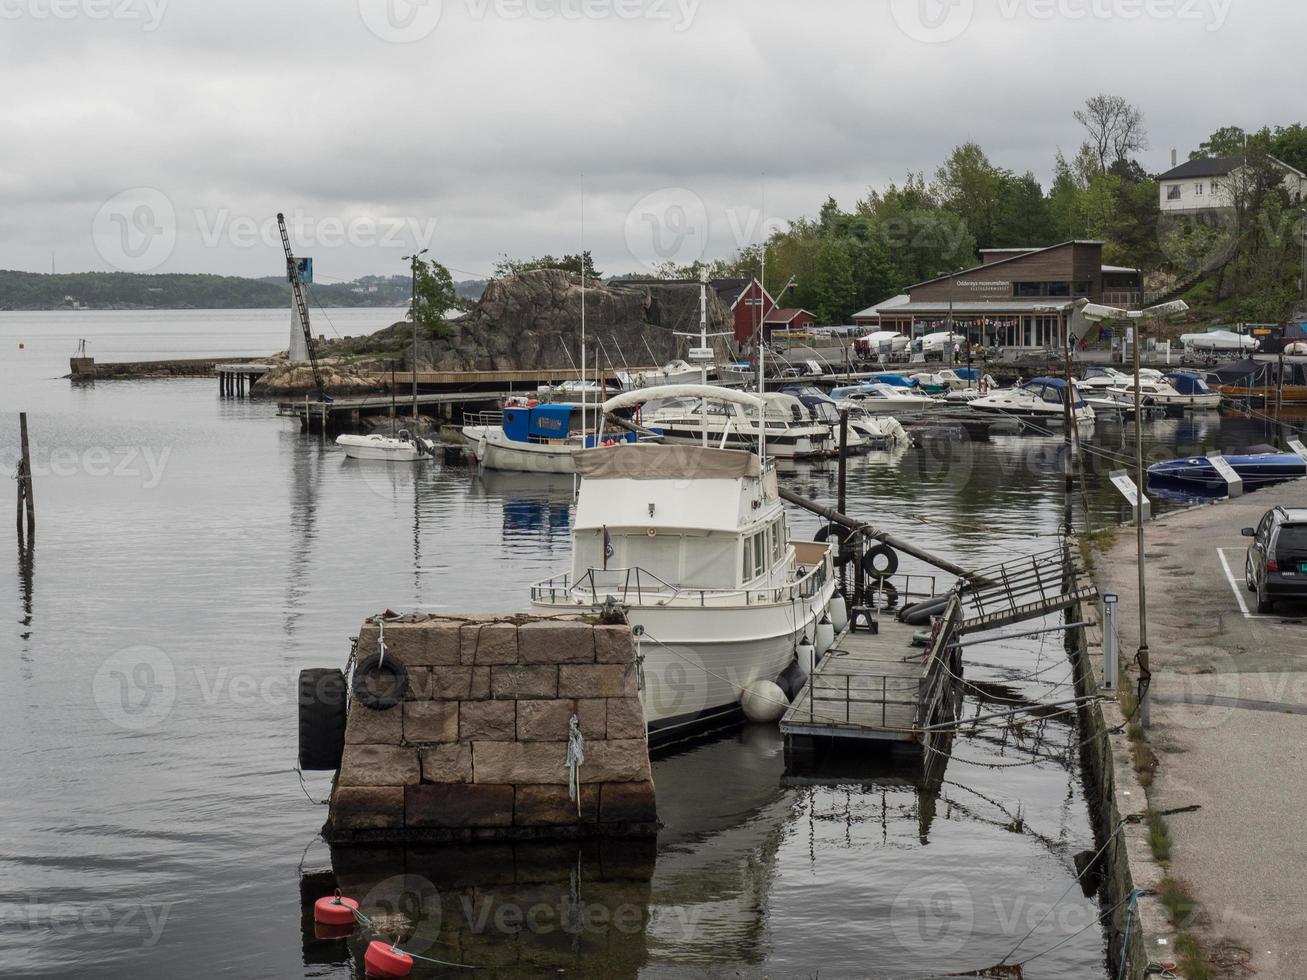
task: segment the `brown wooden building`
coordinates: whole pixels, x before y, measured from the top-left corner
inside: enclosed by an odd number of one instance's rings
[[[980,266],[917,284],[899,295],[855,315],[853,322],[874,330],[893,331],[913,336],[949,330],[966,335],[974,346],[1060,348],[1068,325],[1075,337],[1083,337],[1090,325],[1077,312],[1088,302],[1128,307],[1142,303],[1142,279],[1138,270],[1102,265],[1102,241],[1073,241],[1045,248],[982,249]]]

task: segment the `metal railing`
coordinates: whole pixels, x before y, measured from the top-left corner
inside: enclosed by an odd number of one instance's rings
[[[864,714],[854,719],[853,705],[880,705],[879,727],[888,728],[888,713],[890,706],[913,707],[918,693],[918,682],[904,677],[878,674],[846,674],[819,672],[811,679],[807,690],[809,723],[839,724],[838,707],[832,715],[829,706],[837,706],[843,701],[843,725],[867,725],[869,721]],[[816,703],[819,699],[827,704],[819,710]],[[891,699],[891,694],[902,698]]]
[[[463,416],[463,425],[468,426],[487,426],[491,427],[502,426],[504,415],[503,411],[481,411],[477,412],[466,412]]]
[[[605,570],[591,568],[573,582],[568,572],[533,585],[530,594],[531,602],[540,605],[551,605],[602,604],[610,596],[626,606],[684,604],[711,605],[768,605],[814,598],[831,578],[831,563],[829,557],[796,581],[782,586],[758,589],[734,588],[730,589],[690,588],[672,585],[653,573],[638,567]]]

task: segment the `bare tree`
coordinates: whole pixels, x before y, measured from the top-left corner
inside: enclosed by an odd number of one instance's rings
[[[1127,160],[1131,154],[1147,148],[1148,144],[1142,112],[1119,96],[1100,94],[1086,100],[1084,108],[1073,111],[1074,118],[1086,128],[1101,171],[1105,172],[1111,163]]]

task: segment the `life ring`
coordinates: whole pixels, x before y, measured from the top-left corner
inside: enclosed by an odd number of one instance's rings
[[[829,524],[818,530],[813,540],[818,543],[824,543],[828,541],[833,531],[840,544],[835,554],[834,559],[836,567],[842,567],[846,565],[854,558],[853,551],[849,546],[849,539],[852,533],[849,529],[841,525]]]
[[[896,551],[889,546],[882,543],[871,548],[864,554],[860,568],[867,577],[882,580],[889,578],[897,572],[899,561]],[[884,568],[877,567],[877,559],[884,557]]]
[[[407,672],[403,664],[393,656],[387,657],[383,660],[380,654],[373,654],[357,664],[354,670],[351,687],[354,698],[371,710],[387,710],[402,704],[408,684]]]

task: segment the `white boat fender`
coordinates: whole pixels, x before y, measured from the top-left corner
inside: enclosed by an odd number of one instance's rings
[[[816,652],[814,646],[805,634],[798,644],[796,651],[796,657],[806,677],[811,678],[815,670],[816,658]]]
[[[834,627],[828,617],[823,617],[816,627],[814,645],[815,651],[818,658],[825,655],[828,650],[833,646],[836,636]]]
[[[740,700],[743,711],[748,721],[756,723],[775,723],[783,716],[789,703],[784,692],[778,685],[771,681],[761,679],[752,682],[744,688]]]
[[[843,632],[848,622],[848,615],[847,604],[842,594],[836,593],[832,599],[828,611],[837,635]]]

